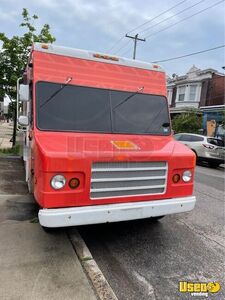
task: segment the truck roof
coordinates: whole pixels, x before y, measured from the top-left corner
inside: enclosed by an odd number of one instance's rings
[[[126,66],[155,71],[164,72],[164,70],[159,65],[151,63],[121,57],[92,51],[73,48],[43,43],[34,43],[33,46],[33,50],[36,51],[42,52],[71,57],[83,59],[90,60],[98,62],[102,62],[106,63]]]

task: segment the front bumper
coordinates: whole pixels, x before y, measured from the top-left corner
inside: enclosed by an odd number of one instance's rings
[[[199,153],[198,154],[199,159],[204,161],[213,162],[224,163],[225,158],[225,154],[223,153],[219,153],[214,150],[204,149],[204,151],[202,151]]]
[[[40,225],[47,227],[66,227],[70,226],[94,224],[112,222],[140,219],[184,212],[190,211],[194,208],[196,200],[195,196],[188,196],[190,197],[175,198],[163,200],[146,201],[101,205],[85,206],[68,208],[46,209],[41,209],[38,214]]]

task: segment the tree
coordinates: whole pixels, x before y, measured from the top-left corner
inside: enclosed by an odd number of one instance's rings
[[[202,128],[202,116],[198,115],[196,110],[191,110],[185,113],[182,113],[174,117],[172,121],[172,127],[175,133],[185,132],[192,133],[197,133],[200,131],[198,130]]]
[[[14,116],[15,102],[11,101],[8,105],[8,112],[5,116],[8,118],[6,119],[12,119]]]
[[[50,32],[50,27],[48,24],[44,24],[42,28],[38,34],[37,31],[33,24],[39,17],[36,15],[30,16],[28,10],[24,8],[22,12],[23,22],[19,25],[27,31],[21,36],[14,36],[11,38],[7,37],[4,33],[0,32],[0,41],[2,41],[2,48],[0,51],[0,99],[4,99],[7,94],[14,107],[14,127],[13,142],[13,146],[15,145],[16,133],[16,107],[15,103],[16,95],[16,84],[17,80],[22,74],[25,69],[32,43],[35,42],[52,43],[55,41],[55,37],[52,36]]]

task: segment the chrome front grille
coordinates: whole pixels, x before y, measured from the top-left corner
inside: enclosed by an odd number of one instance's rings
[[[91,199],[107,198],[112,197],[119,197],[132,196],[145,195],[162,194],[165,192],[167,179],[167,162],[112,162],[106,163],[104,162],[92,163],[91,188],[90,192],[91,196]]]

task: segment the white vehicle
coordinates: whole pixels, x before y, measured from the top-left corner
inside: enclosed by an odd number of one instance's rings
[[[196,134],[186,133],[178,133],[180,134],[175,134],[174,137],[177,141],[181,142],[190,148],[196,155],[196,159],[199,161],[203,161],[208,162],[210,166],[215,167],[219,166],[220,164],[224,164],[225,158],[225,152],[224,141],[219,139]]]

